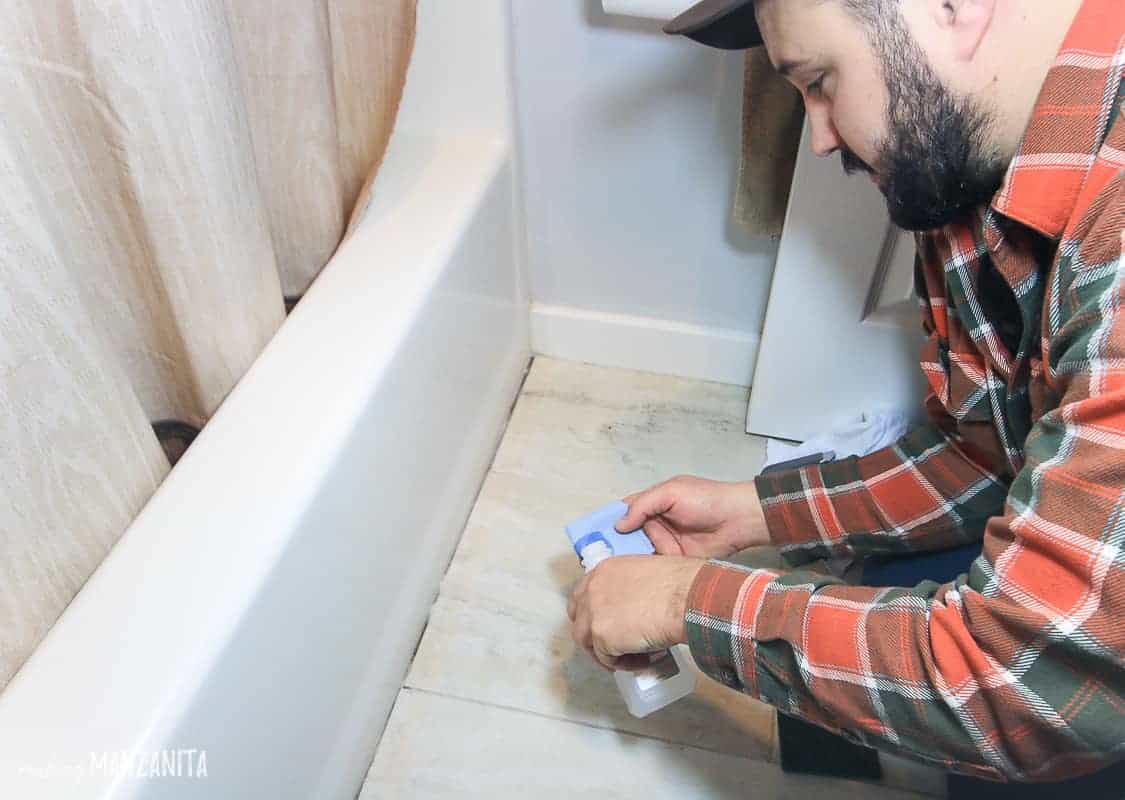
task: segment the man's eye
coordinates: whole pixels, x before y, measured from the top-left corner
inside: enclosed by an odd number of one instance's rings
[[[822,75],[815,81],[806,87],[806,93],[810,95],[819,95],[822,90],[824,80],[824,76]]]

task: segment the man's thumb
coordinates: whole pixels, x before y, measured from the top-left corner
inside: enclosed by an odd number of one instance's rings
[[[663,486],[659,488],[640,493],[624,500],[629,504],[627,514],[614,526],[619,533],[628,533],[638,530],[652,517],[664,512],[667,508],[667,504],[662,504]]]

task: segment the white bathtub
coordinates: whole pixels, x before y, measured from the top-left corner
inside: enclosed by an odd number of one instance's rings
[[[487,467],[529,358],[526,298],[522,294],[511,142],[506,3],[501,0],[420,0],[417,45],[400,118],[367,216],[136,521],[0,698],[0,798],[352,798],[360,786],[440,580]],[[205,749],[207,777],[135,777],[150,768],[152,752]],[[123,750],[141,756],[130,770],[112,761]],[[200,768],[202,755],[184,753],[176,769]]]

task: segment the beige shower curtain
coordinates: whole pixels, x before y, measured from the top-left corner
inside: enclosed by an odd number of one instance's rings
[[[10,0],[0,18],[0,451],[0,687],[6,684],[159,484],[170,466],[150,424],[173,419],[198,428],[207,420],[282,322],[285,297],[300,296],[336,248],[364,178],[375,169],[389,138],[413,42],[414,0]]]

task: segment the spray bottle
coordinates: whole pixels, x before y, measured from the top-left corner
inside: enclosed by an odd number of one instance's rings
[[[690,694],[695,689],[696,677],[690,658],[681,644],[670,650],[650,655],[651,665],[639,671],[618,670],[614,674],[615,681],[632,715],[642,718]],[[628,506],[618,500],[568,525],[566,531],[585,571],[590,572],[605,559],[618,555],[649,555],[655,553],[652,543],[642,530],[623,535],[616,532],[615,524],[627,514]]]

